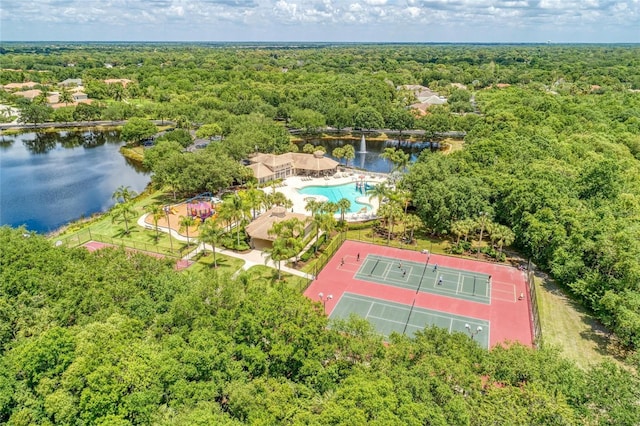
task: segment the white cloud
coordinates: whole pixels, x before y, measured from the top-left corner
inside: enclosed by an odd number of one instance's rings
[[[274,0],[35,0],[1,0],[0,22],[3,40],[128,40],[254,40],[385,41],[490,41],[519,42],[552,40],[556,41],[613,42],[640,42],[640,0],[615,1],[609,0]],[[424,25],[430,26],[429,40],[424,39]],[[389,28],[403,28],[400,32],[390,32]]]

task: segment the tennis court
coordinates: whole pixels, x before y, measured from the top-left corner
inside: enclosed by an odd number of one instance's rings
[[[351,293],[344,293],[331,313],[330,318],[348,318],[350,314],[354,313],[370,322],[378,332],[386,337],[395,332],[412,336],[418,331],[430,326],[435,326],[446,329],[450,332],[461,332],[469,335],[473,334],[473,339],[483,348],[489,348],[490,322],[486,320],[437,311]]]
[[[402,260],[374,254],[368,254],[355,274],[354,278],[362,280],[414,290],[436,294],[487,304],[491,304],[491,294],[490,275],[447,267],[429,263],[429,256],[424,263],[408,260]]]

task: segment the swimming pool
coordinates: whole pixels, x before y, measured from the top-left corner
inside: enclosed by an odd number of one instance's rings
[[[362,197],[366,200],[368,200],[368,196],[364,193],[356,190],[356,183],[354,182],[344,184],[331,186],[308,186],[297,190],[300,194],[327,197],[325,198],[335,203],[344,198],[348,199],[351,203],[349,213],[353,213],[360,212],[364,207],[369,213],[373,207],[365,202],[359,202],[355,199]]]

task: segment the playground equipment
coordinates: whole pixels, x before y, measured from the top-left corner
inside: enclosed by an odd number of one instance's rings
[[[364,180],[364,176],[360,176],[360,180],[357,180],[355,183],[356,187],[356,191],[363,193],[364,193],[374,188],[374,186],[369,184]]]
[[[203,193],[186,201],[187,210],[187,214],[191,217],[200,219],[204,222],[207,218],[212,217],[216,217],[215,205],[215,201],[219,199],[213,197],[211,193]]]

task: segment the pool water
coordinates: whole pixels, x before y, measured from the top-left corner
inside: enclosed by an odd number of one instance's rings
[[[348,199],[351,203],[349,213],[354,213],[359,212],[365,207],[367,211],[371,211],[371,205],[366,203],[356,201],[357,198],[364,197],[365,200],[369,200],[367,194],[356,189],[356,182],[350,182],[342,185],[326,186],[309,186],[299,189],[298,192],[305,195],[319,195],[325,197],[330,201],[336,203],[341,199],[344,198]]]

